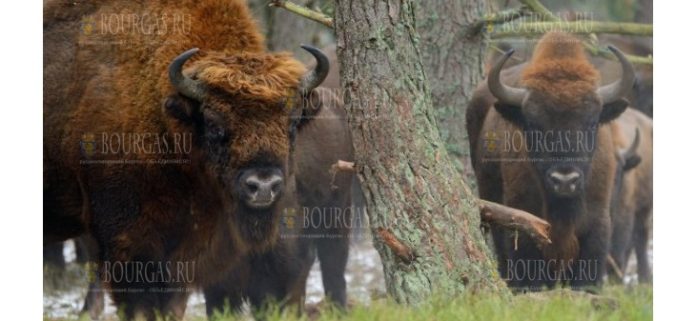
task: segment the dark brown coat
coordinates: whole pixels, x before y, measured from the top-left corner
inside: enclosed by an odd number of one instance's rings
[[[342,307],[346,305],[346,283],[344,275],[348,256],[352,219],[355,208],[351,206],[351,186],[354,174],[343,172],[331,173],[329,169],[339,160],[353,160],[353,150],[342,101],[331,89],[320,87],[312,93],[306,116],[299,125],[300,130],[296,142],[296,169],[297,209],[289,216],[284,216],[281,228],[281,237],[273,248],[267,252],[249,255],[242,266],[230,272],[225,280],[204,289],[208,315],[213,315],[215,311],[222,311],[227,306],[238,312],[244,299],[248,299],[254,308],[260,308],[271,300],[303,307],[307,277],[316,257],[320,260],[323,282],[327,298]],[[287,225],[292,222],[293,228]]]
[[[192,289],[215,282],[248,252],[265,252],[276,241],[282,201],[262,210],[250,209],[240,196],[239,176],[248,169],[281,171],[285,182],[292,180],[291,155],[292,133],[296,131],[290,117],[299,110],[296,99],[305,67],[287,53],[269,53],[244,1],[206,0],[198,1],[125,2],[48,2],[44,10],[45,43],[58,46],[45,49],[44,81],[47,86],[44,109],[44,238],[46,242],[62,240],[89,231],[98,242],[103,278],[110,273],[106,266],[117,264],[185,264],[193,280],[177,278],[154,282],[109,280],[106,284],[116,304],[124,309],[127,319],[141,314],[152,320],[156,311],[182,316],[181,304]],[[168,69],[174,58],[194,46],[202,49],[184,65],[183,75],[206,89],[203,97],[194,97],[175,86]],[[178,26],[166,19],[161,25],[149,20],[154,30],[141,30],[142,24],[133,24],[119,29],[99,20],[105,18],[119,19],[146,18],[150,19],[179,17]],[[101,138],[113,135],[134,139],[129,152],[124,144],[116,148]],[[153,153],[143,148],[144,137],[157,140],[159,146],[168,146]],[[169,290],[178,289],[182,292],[149,291],[153,288]],[[62,41],[73,42],[73,46],[61,47]],[[55,51],[61,56],[54,59],[49,56]]]
[[[479,86],[467,111],[467,123],[472,152],[472,156],[481,198],[533,213],[550,222],[552,244],[540,249],[530,238],[494,227],[493,234],[498,256],[499,272],[511,287],[538,289],[561,282],[577,286],[599,284],[603,272],[610,234],[609,208],[616,161],[613,156],[614,147],[610,128],[606,124],[626,109],[626,102],[622,100],[603,102],[598,92],[598,73],[587,60],[581,44],[571,36],[560,33],[549,33],[539,41],[531,62],[513,67],[501,74],[503,85],[524,88],[524,100],[516,104],[496,99],[485,83]],[[504,148],[505,135],[535,132],[583,132],[585,138],[593,138],[593,148],[558,151],[543,147],[535,149],[535,139],[523,138],[520,148]],[[572,173],[579,178],[570,191],[558,191],[550,178],[559,173]]]

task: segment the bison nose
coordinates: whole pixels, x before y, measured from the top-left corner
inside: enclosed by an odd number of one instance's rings
[[[581,185],[581,180],[582,176],[581,172],[574,170],[565,171],[557,170],[552,170],[547,173],[547,178],[552,188],[554,193],[563,196],[570,196],[574,195],[579,192]]]
[[[271,171],[271,172],[255,170],[248,170],[243,176],[241,183],[245,201],[247,205],[253,208],[261,209],[270,207],[278,198],[281,192],[283,183],[283,178],[279,171]]]

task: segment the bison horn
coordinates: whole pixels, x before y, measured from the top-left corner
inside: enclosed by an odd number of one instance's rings
[[[307,51],[314,56],[317,62],[315,68],[304,75],[301,81],[300,86],[300,90],[304,93],[308,93],[318,86],[324,81],[327,76],[329,72],[330,65],[329,60],[324,53],[320,50],[314,47],[306,45],[301,45],[301,49],[302,48]]]
[[[521,106],[523,101],[526,96],[527,92],[525,89],[516,88],[507,86],[500,81],[500,73],[505,63],[514,52],[514,48],[507,52],[494,64],[489,72],[488,79],[488,86],[491,93],[500,101],[505,104],[516,106]]]
[[[622,68],[622,78],[612,83],[601,87],[597,90],[597,94],[605,105],[616,101],[624,97],[629,92],[633,85],[635,78],[634,68],[621,51],[615,47],[610,45],[608,48],[617,58],[621,64]]]
[[[200,50],[197,48],[193,48],[182,53],[173,60],[169,66],[169,78],[171,83],[179,93],[185,96],[196,100],[200,102],[204,99],[206,90],[202,84],[185,76],[182,71],[183,66],[187,60]]]

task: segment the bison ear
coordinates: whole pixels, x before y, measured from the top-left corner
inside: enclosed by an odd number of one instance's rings
[[[190,122],[193,120],[195,112],[198,110],[199,103],[190,99],[185,97],[178,94],[173,94],[166,98],[163,107],[164,112],[168,115],[183,122]]]
[[[628,171],[634,168],[638,165],[639,165],[642,160],[640,156],[636,155],[634,155],[632,156],[627,158],[624,163],[623,168],[624,171]]]
[[[296,123],[298,129],[312,120],[321,110],[323,107],[324,99],[326,92],[323,88],[316,88],[305,95],[301,95],[300,100],[300,107],[293,117],[296,118]]]
[[[602,123],[606,123],[611,121],[615,119],[621,115],[627,108],[629,103],[626,99],[622,98],[617,100],[603,105],[599,120],[601,124]]]
[[[497,112],[505,119],[517,125],[522,127],[525,123],[525,119],[521,107],[517,106],[506,104],[499,101],[494,104],[494,106]]]

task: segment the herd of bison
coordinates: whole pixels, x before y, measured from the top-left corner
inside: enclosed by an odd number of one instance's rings
[[[333,219],[330,224],[305,224],[304,212],[325,223],[327,211],[306,209],[344,209],[355,207],[360,184],[353,173],[328,171],[339,160],[354,160],[349,126],[343,106],[334,49],[324,50],[302,46],[316,60],[306,66],[287,53],[270,52],[244,1],[205,0],[173,2],[46,2],[44,10],[44,251],[46,259],[56,245],[74,237],[86,260],[99,262],[98,278],[91,283],[84,311],[98,318],[106,292],[127,319],[163,315],[182,319],[190,292],[203,290],[208,315],[227,306],[237,312],[246,300],[256,309],[269,300],[302,307],[306,282],[312,264],[318,257],[326,298],[340,307],[347,306],[345,272],[348,257],[350,226]],[[529,61],[511,67],[512,50],[491,60],[488,76],[476,89],[465,113],[473,163],[480,198],[534,213],[551,224],[550,245],[539,247],[530,237],[495,225],[490,231],[500,274],[514,290],[538,290],[563,284],[578,289],[592,289],[602,284],[604,278],[620,279],[632,250],[636,254],[640,282],[652,282],[647,254],[652,218],[652,80],[640,66],[633,66],[619,49],[609,46],[618,63],[597,62],[587,58],[581,42],[567,34],[552,31],[539,40]],[[100,24],[84,29],[84,16],[179,13],[189,14],[192,22],[186,32],[100,32]]]

